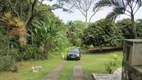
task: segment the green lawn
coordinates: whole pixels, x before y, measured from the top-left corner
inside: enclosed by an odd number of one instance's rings
[[[82,59],[79,61],[78,62],[74,60],[72,61],[68,61],[65,65],[63,69],[60,74],[59,79],[60,80],[71,80],[72,76],[73,65],[74,66],[76,64],[81,64],[83,66],[84,70],[87,80],[93,80],[92,77],[91,73],[93,72],[96,73],[106,73],[105,67],[104,64],[108,62],[112,59],[112,54],[117,54],[118,56],[118,63],[116,68],[115,69],[119,68],[120,66],[121,68],[122,52],[120,51],[116,51],[118,52],[113,52],[101,54],[83,53],[82,55]],[[59,65],[62,61],[60,58],[60,56],[57,57],[53,59],[48,60],[32,61],[27,61],[23,62],[23,65],[21,65],[21,62],[16,63],[16,64],[19,68],[19,72],[18,73],[6,72],[0,72],[0,80],[42,80],[47,73],[54,68]],[[43,67],[40,72],[35,73],[31,72],[30,71],[32,66],[37,66],[39,65]]]
[[[93,80],[92,77],[92,73],[106,73],[105,67],[104,64],[108,62],[112,59],[111,56],[112,58],[112,54],[117,54],[118,56],[118,63],[115,69],[119,68],[120,67],[121,67],[122,53],[121,51],[117,52],[114,52],[102,54],[95,54],[89,53],[91,54],[86,53],[82,56],[81,63],[84,69],[86,76],[87,80]]]
[[[59,58],[49,60],[45,60],[35,61],[27,61],[23,62],[23,65],[21,65],[21,62],[16,63],[17,67],[18,65],[19,71],[18,73],[8,72],[0,72],[0,80],[42,80],[45,75],[47,75],[47,73],[62,62],[62,60],[58,57]],[[32,72],[30,71],[32,66],[40,66],[38,65],[42,66],[42,69],[38,72]]]

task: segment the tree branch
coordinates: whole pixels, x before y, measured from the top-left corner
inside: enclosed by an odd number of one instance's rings
[[[89,20],[89,24],[91,21],[91,20],[96,13],[101,9],[99,8],[97,8],[93,14],[91,16]]]
[[[40,6],[44,0],[41,0],[40,4],[38,8],[38,10],[40,10]]]
[[[89,10],[94,1],[95,0],[90,0],[92,1],[88,2],[89,5],[87,10]]]
[[[20,17],[22,17],[22,5],[20,5]]]
[[[130,11],[126,9],[125,11],[129,13],[130,14],[132,13]]]
[[[123,7],[126,7],[125,2],[124,4],[124,0],[122,0]]]
[[[18,2],[17,1],[17,0],[16,1],[14,6],[16,6]]]
[[[86,10],[84,9],[83,8],[81,5],[81,2],[78,2],[79,5],[78,6],[84,11]],[[77,1],[78,1],[79,0],[77,0]]]
[[[12,5],[10,1],[9,3],[9,0],[7,0],[8,3],[13,12],[19,17],[19,14],[18,13]]]
[[[38,0],[34,0],[33,4],[32,2],[31,13],[29,13],[29,16],[25,23],[26,25],[30,25],[29,24],[33,18],[34,12],[34,8]]]
[[[79,7],[75,5],[76,8],[85,16],[86,16],[83,12]]]
[[[133,10],[134,10],[137,4],[136,2],[133,8]]]
[[[72,6],[68,9],[70,11],[75,5],[77,1],[75,1]]]
[[[131,17],[131,15],[125,13],[124,15]]]
[[[137,8],[138,9],[134,12],[134,16],[136,13],[140,8],[141,7]]]

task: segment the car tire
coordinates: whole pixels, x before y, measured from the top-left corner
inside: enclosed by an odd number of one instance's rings
[[[67,60],[69,60],[69,57],[67,57]]]
[[[77,59],[80,60],[80,58]]]

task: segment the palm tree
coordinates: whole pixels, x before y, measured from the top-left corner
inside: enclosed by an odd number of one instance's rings
[[[137,35],[135,23],[135,16],[136,12],[140,9],[142,5],[142,1],[140,0],[100,0],[100,1],[96,3],[95,8],[97,7],[98,8],[109,6],[107,7],[113,7],[113,11],[108,14],[106,18],[111,20],[115,20],[118,16],[124,14],[122,15],[126,15],[130,17],[131,19],[133,29],[134,37],[135,38],[137,38]]]

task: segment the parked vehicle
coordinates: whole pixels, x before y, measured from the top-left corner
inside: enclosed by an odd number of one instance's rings
[[[71,59],[75,59],[80,60],[81,56],[81,53],[80,48],[72,48],[68,51],[67,56],[67,60]]]

